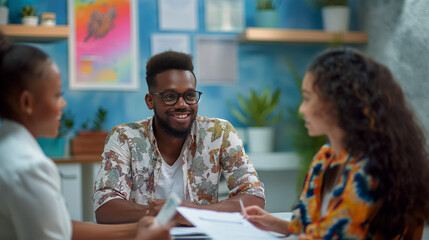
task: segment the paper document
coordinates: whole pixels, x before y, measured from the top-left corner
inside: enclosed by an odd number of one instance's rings
[[[195,37],[196,60],[198,81],[199,84],[235,84],[238,78],[238,50],[236,36],[214,35],[200,35]]]
[[[189,54],[191,53],[189,35],[183,34],[152,34],[151,37],[151,52],[152,56],[159,53],[169,50],[171,50],[185,53]]]
[[[160,30],[187,30],[194,31],[198,29],[198,5],[197,0],[158,0],[159,16],[159,26]]]
[[[163,226],[166,224],[172,219],[176,212],[176,207],[180,205],[181,204],[181,200],[174,192],[172,193],[171,193],[160,211],[157,215],[153,223],[157,226]]]
[[[174,227],[170,229],[170,235],[174,236],[173,237],[173,239],[200,239],[198,240],[206,239],[210,239],[210,237],[203,231],[195,227]]]
[[[248,240],[256,239],[258,240],[265,239],[263,240],[278,239],[272,233],[258,229],[249,222],[238,212],[231,213],[227,212],[219,212],[208,210],[197,209],[182,207],[178,207],[177,211],[195,226],[199,229],[203,231],[214,240],[223,240],[228,239],[241,240],[239,239]]]

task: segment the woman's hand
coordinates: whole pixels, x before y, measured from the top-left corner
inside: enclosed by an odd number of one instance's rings
[[[170,240],[171,238],[170,233],[169,235],[169,230],[175,223],[170,221],[167,225],[163,226],[154,226],[153,223],[155,218],[153,217],[144,217],[139,220],[137,228],[137,235],[136,239],[139,240]]]
[[[290,233],[288,229],[288,222],[273,216],[261,208],[257,206],[252,206],[244,208],[245,214],[243,214],[247,219],[250,222],[258,228],[268,231],[272,231],[280,233],[287,235],[291,234]]]
[[[149,216],[145,216],[140,219],[138,223],[138,227],[139,229],[143,229],[148,228],[154,223],[155,217]]]
[[[298,240],[311,240],[312,239],[309,235],[302,233],[301,233],[298,238]]]

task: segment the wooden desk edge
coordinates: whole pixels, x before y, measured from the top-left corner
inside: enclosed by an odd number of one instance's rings
[[[81,163],[97,163],[101,162],[102,158],[101,155],[86,155],[82,156],[72,156],[57,158],[52,158],[55,163],[58,164],[62,164]]]

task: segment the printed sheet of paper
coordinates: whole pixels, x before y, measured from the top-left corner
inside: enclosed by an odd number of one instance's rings
[[[197,209],[182,207],[178,207],[177,211],[195,226],[199,229],[205,232],[214,240],[223,240],[228,239],[241,240],[258,240],[262,239],[267,240],[278,240],[272,233],[258,229],[249,222],[239,213],[219,212],[208,210]]]
[[[188,35],[186,34],[152,34],[151,37],[151,52],[152,56],[158,53],[165,52],[163,51],[171,50],[185,53],[190,54],[190,40]]]
[[[231,36],[223,35],[206,35],[202,36],[197,36],[195,41],[196,47],[196,60],[197,70],[198,84],[233,84],[237,81],[238,75],[238,70],[237,56],[238,54],[236,38]]]
[[[197,13],[198,9],[197,0],[158,0],[159,12],[159,16],[160,30],[185,30],[194,31],[198,29],[198,24],[197,20],[198,18]]]
[[[173,191],[169,196],[162,208],[155,218],[154,223],[157,226],[163,226],[169,222],[173,217],[175,215],[177,206],[181,205],[181,200]]]
[[[241,32],[244,30],[245,20],[245,15],[244,11],[245,7],[244,4],[244,0],[205,0],[204,4],[205,8],[205,27],[207,31],[224,32]]]
[[[173,237],[173,239],[187,239],[185,240],[194,239],[204,240],[203,239],[211,240],[209,236],[203,231],[195,227],[174,227],[170,229],[170,235],[174,236]]]

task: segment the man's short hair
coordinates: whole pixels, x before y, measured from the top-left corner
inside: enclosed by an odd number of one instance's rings
[[[146,81],[148,86],[149,92],[151,88],[156,87],[156,75],[165,71],[173,69],[182,70],[187,70],[191,72],[196,80],[194,72],[193,73],[194,67],[192,61],[192,55],[174,51],[166,51],[153,56],[152,56],[147,63],[146,68]]]

